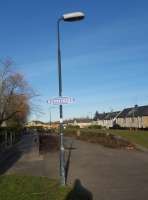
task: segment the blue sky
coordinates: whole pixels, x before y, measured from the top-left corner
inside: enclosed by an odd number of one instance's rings
[[[52,0],[0,0],[0,58],[3,59],[10,56],[15,62],[15,69],[24,74],[27,80],[34,89],[41,96],[33,102],[40,107],[42,114],[33,112],[29,119],[37,119],[45,121],[49,121],[49,115],[50,105],[46,104],[47,99],[58,96],[57,58],[57,48],[56,21],[64,13],[75,11],[84,11],[86,15],[86,19],[80,22],[70,23],[62,22],[61,27],[62,70],[63,80],[63,96],[73,96],[76,100],[75,104],[72,104],[64,106],[64,118],[81,117],[90,116],[97,110],[101,112],[113,110],[117,110],[137,104],[144,105],[148,104],[148,80],[147,76],[148,72],[148,11],[148,2],[143,0],[111,0],[86,0],[88,1],[80,0]],[[52,120],[58,120],[58,107],[52,110]]]

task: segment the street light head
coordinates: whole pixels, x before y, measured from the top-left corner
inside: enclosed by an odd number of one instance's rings
[[[80,20],[84,19],[85,16],[83,12],[75,12],[71,13],[68,13],[63,15],[62,18],[64,21],[71,22]]]

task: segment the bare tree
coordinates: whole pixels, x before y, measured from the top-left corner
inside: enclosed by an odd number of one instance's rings
[[[33,91],[29,86],[25,80],[22,74],[18,73],[15,73],[11,71],[11,67],[12,63],[10,61],[6,61],[1,63],[0,70],[0,127],[4,121],[6,122],[14,120],[18,121],[19,120],[23,122],[24,122],[28,115],[30,110],[29,101],[34,95]]]

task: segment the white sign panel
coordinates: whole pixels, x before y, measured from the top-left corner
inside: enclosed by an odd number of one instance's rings
[[[47,102],[50,104],[57,105],[70,104],[75,102],[75,99],[72,97],[55,97],[57,98],[49,99]]]

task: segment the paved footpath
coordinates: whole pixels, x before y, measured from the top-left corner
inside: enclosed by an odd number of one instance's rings
[[[15,160],[15,162],[11,163],[11,168],[10,166],[5,173],[6,174],[13,174],[15,173],[23,175],[43,176],[47,176],[46,175],[44,168],[44,157],[41,155],[39,155],[39,147],[38,142],[35,142],[36,138],[38,141],[38,136],[36,135],[25,135],[19,143],[17,144],[15,148],[19,153],[19,155],[18,159]],[[16,150],[15,151],[13,154],[13,157],[11,154],[12,161],[14,156],[15,158]],[[7,158],[6,162],[6,166],[8,164],[9,167],[9,160]],[[11,158],[10,161],[11,162]]]
[[[148,200],[148,153],[144,152],[133,151],[123,150],[116,150],[102,147],[98,145],[80,141],[74,140],[68,137],[65,142],[66,149],[66,153],[67,169],[69,169],[67,175],[67,183],[71,185],[75,183],[78,183],[90,192],[91,192],[94,200]],[[18,146],[18,148],[21,154],[20,158],[7,170],[6,174],[10,174],[15,173],[28,175],[47,176],[50,178],[59,178],[58,174],[59,172],[59,152],[50,153],[43,155],[39,155],[38,146],[33,140],[38,136],[25,136],[22,141]]]

